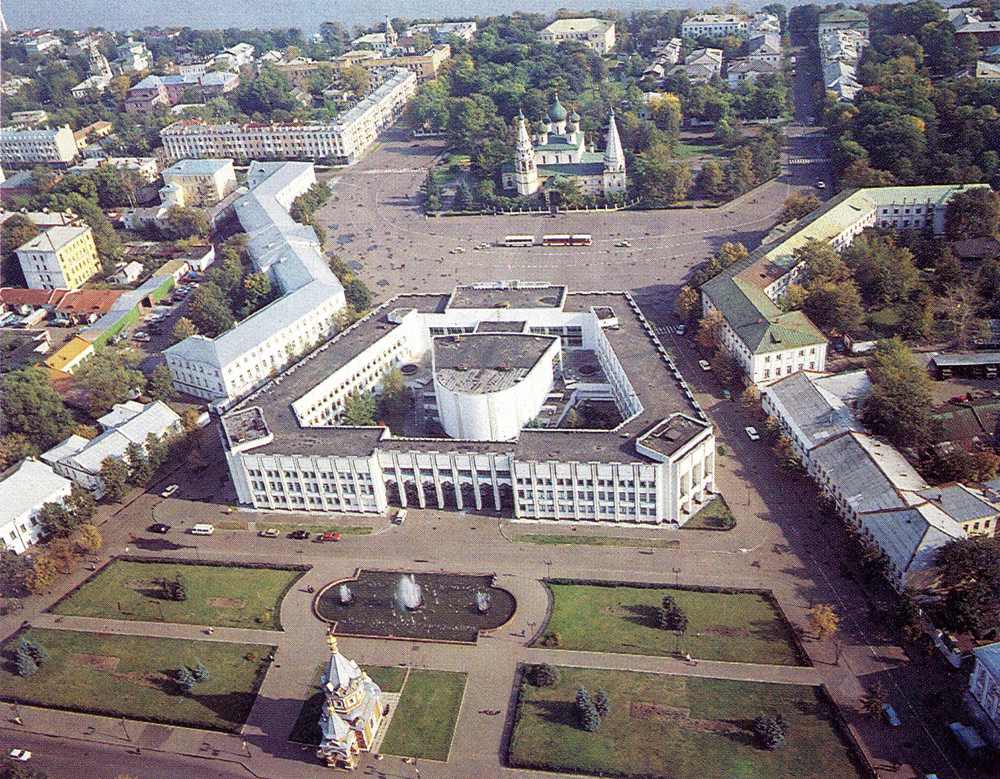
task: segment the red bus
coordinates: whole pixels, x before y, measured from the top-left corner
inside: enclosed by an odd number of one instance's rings
[[[590,246],[593,242],[590,234],[574,234],[572,235],[564,234],[543,235],[542,240],[542,246]]]

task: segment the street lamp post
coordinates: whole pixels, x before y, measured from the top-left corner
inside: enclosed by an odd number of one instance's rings
[[[121,724],[126,741],[131,742],[131,739],[129,735],[127,730],[125,718],[123,716],[121,719]]]
[[[682,569],[678,567],[673,567],[672,570],[675,576],[675,586],[679,586],[679,575]]]

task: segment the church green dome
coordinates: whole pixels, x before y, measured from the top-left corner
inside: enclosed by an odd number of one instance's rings
[[[579,114],[575,110],[570,114],[569,119],[571,122],[578,123],[581,118]]]
[[[549,119],[555,122],[559,122],[564,121],[567,117],[567,112],[559,100],[558,94],[556,94],[554,101],[548,112]]]

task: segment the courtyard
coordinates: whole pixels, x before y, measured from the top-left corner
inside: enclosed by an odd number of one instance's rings
[[[790,777],[808,779],[861,777],[849,748],[838,733],[832,706],[825,701],[818,688],[796,685],[772,684],[604,670],[558,667],[559,679],[553,687],[535,687],[526,682],[522,685],[508,753],[510,766],[563,772],[632,777],[668,776],[672,779],[702,779],[706,777]],[[577,722],[574,702],[578,688],[583,687],[593,696],[598,689],[606,690],[611,707],[595,733],[584,730]],[[779,713],[789,722],[785,746],[772,752],[755,745],[751,723],[758,715]]]
[[[765,593],[736,591],[716,592],[681,588],[625,586],[611,582],[567,583],[547,582],[553,601],[552,615],[542,631],[542,645],[571,650],[666,656],[687,653],[698,659],[782,665],[802,665],[792,637],[792,629]],[[658,627],[658,610],[665,595],[672,597],[688,618],[687,630],[683,634]]]
[[[183,561],[165,563],[118,559],[112,562],[54,606],[50,611],[63,615],[215,626],[281,630],[279,614],[281,602],[288,590],[303,574],[304,570],[287,567],[243,567],[236,565],[206,565]],[[182,600],[173,599],[166,588],[179,579],[183,584],[186,597]]]
[[[26,704],[140,720],[225,731],[237,731],[247,719],[268,666],[266,658],[275,647],[265,645],[182,640],[33,628],[12,635],[2,646],[3,664],[0,668],[0,699]],[[16,648],[23,638],[42,646],[48,656],[33,675],[26,677],[16,675],[14,663]],[[182,692],[177,684],[177,672],[181,667],[194,668],[201,662],[210,674],[189,693]]]

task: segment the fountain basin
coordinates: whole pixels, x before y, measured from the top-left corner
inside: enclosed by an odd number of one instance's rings
[[[377,571],[360,569],[354,578],[333,582],[322,589],[314,601],[314,611],[320,619],[330,623],[335,635],[449,642],[475,643],[480,632],[496,629],[510,620],[516,609],[516,601],[511,593],[492,584],[493,574],[479,575],[398,571]],[[412,574],[421,594],[420,607],[414,610],[400,609],[397,600],[397,590],[402,577],[408,578]],[[349,587],[351,595],[350,603],[341,603],[340,588],[344,583]],[[487,594],[489,602],[486,611],[480,611],[479,592]]]

